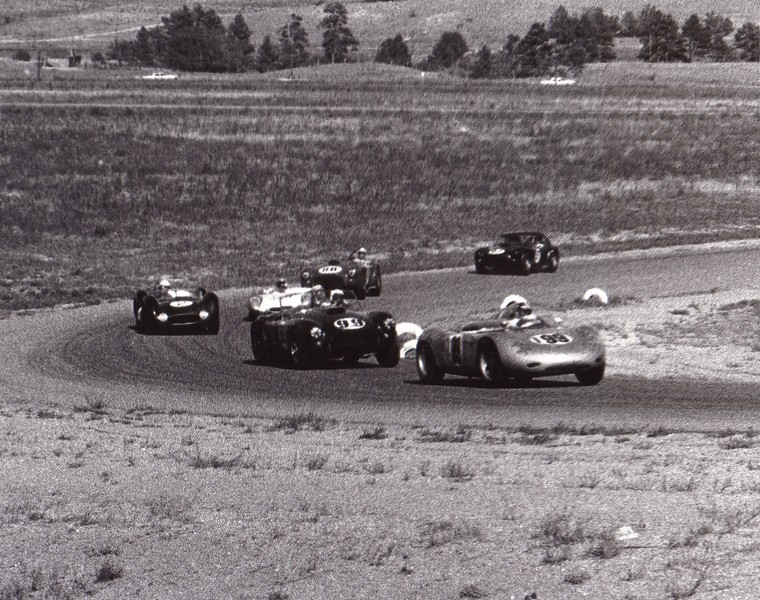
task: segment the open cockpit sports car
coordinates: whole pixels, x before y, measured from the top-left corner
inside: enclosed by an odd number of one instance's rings
[[[139,332],[164,334],[173,333],[197,333],[214,335],[218,333],[220,324],[220,314],[219,299],[215,293],[206,291],[202,286],[193,291],[171,288],[164,279],[153,291],[142,289],[136,292],[133,302],[133,310],[135,321],[135,327]]]
[[[300,306],[258,315],[251,324],[251,342],[254,359],[259,363],[288,364],[302,369],[325,367],[331,359],[341,360],[347,364],[353,364],[363,358],[374,356],[381,367],[395,367],[399,361],[395,320],[390,313],[379,311],[362,312],[351,304],[352,294],[336,290],[331,293],[331,300],[315,305],[305,302]]]
[[[258,316],[298,309],[303,310],[321,305],[328,298],[324,289],[319,285],[310,287],[300,287],[286,288],[281,291],[274,289],[257,288],[249,299],[248,306],[248,313],[244,319],[246,321],[254,321]]]
[[[303,269],[300,275],[301,286],[308,287],[315,285],[321,285],[328,292],[335,289],[350,291],[360,300],[368,296],[380,296],[382,289],[382,281],[380,264],[371,259],[364,259],[358,258],[353,251],[345,262],[335,259],[329,260],[327,264],[319,267],[310,267]]]
[[[523,275],[539,272],[556,272],[559,266],[560,254],[559,249],[551,243],[545,235],[539,232],[516,232],[502,234],[501,238],[494,245],[477,248],[474,257],[475,269],[477,273],[513,273]]]
[[[417,342],[417,368],[419,379],[424,383],[439,383],[447,373],[481,378],[491,385],[501,385],[510,379],[527,386],[533,378],[573,374],[581,385],[596,385],[603,379],[606,362],[604,343],[596,330],[587,326],[571,328],[561,326],[559,320],[542,318],[534,314],[527,303],[518,300],[503,306],[497,318],[469,323],[453,327],[431,327],[424,329]]]

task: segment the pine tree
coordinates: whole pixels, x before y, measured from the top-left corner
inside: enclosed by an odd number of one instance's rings
[[[279,59],[280,67],[285,69],[289,68],[293,68],[307,64],[309,60],[308,48],[308,35],[302,24],[302,17],[296,14],[291,14],[289,22],[280,29],[279,34],[280,42]]]
[[[279,61],[277,50],[269,35],[266,35],[263,40],[257,55],[257,69],[261,72],[267,72],[276,69]]]
[[[760,26],[752,22],[747,22],[736,31],[733,44],[738,52],[739,59],[743,61],[754,62],[760,61]]]
[[[344,5],[339,2],[330,2],[325,7],[324,12],[325,16],[319,26],[324,30],[322,43],[325,59],[331,63],[339,63],[346,62],[351,51],[355,51],[360,44],[348,26],[348,14]]]

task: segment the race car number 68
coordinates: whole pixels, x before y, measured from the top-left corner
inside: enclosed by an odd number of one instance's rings
[[[532,342],[539,344],[566,344],[571,342],[572,338],[563,334],[557,333],[551,334],[542,334],[534,336],[531,339]]]

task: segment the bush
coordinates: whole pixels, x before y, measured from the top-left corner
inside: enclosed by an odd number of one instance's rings
[[[22,49],[17,49],[13,55],[13,59],[19,61],[30,62],[32,57],[31,58],[31,54],[28,50]]]

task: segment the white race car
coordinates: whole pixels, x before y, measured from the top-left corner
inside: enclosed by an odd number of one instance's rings
[[[248,306],[248,313],[244,319],[246,321],[254,321],[259,315],[279,312],[289,309],[306,309],[321,305],[326,299],[326,293],[320,285],[311,287],[297,287],[289,288],[284,291],[278,291],[274,289],[257,288],[249,299]]]

